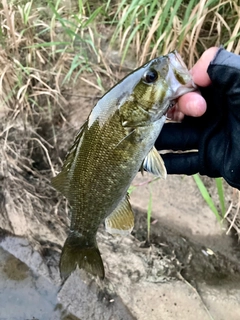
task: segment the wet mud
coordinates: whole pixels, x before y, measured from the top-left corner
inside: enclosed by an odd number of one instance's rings
[[[159,258],[164,257],[168,257],[172,262],[172,267],[168,270],[167,275],[177,277],[180,273],[188,282],[204,282],[210,285],[223,285],[223,283],[233,284],[235,287],[238,282],[240,287],[240,253],[238,240],[232,234],[232,247],[229,247],[229,252],[228,256],[219,251],[214,251],[202,244],[207,240],[201,241],[198,237],[198,242],[194,242],[189,239],[185,235],[172,230],[169,226],[159,221],[151,225],[150,241],[146,240],[148,238],[147,227],[147,220],[146,213],[139,210],[135,209],[135,227],[132,234],[141,242],[140,246],[145,248],[153,246],[158,250]],[[215,236],[214,242],[221,241],[221,236]]]

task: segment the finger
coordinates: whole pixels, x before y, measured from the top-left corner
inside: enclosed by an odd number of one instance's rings
[[[216,54],[219,49],[218,47],[212,47],[205,51],[197,62],[190,71],[192,75],[193,81],[198,85],[203,87],[208,86],[211,82],[209,75],[207,74],[207,70],[210,63],[214,58]]]
[[[161,155],[163,159],[167,172],[167,174],[181,174],[192,175],[199,172],[199,159],[198,152],[187,152],[189,153],[175,154],[170,153]]]
[[[155,143],[155,147],[159,150],[180,150],[185,151],[187,150],[198,149],[200,130],[197,126],[191,126],[184,123],[167,123],[164,125],[162,130]]]
[[[190,92],[182,96],[178,99],[178,103],[177,110],[188,116],[197,117],[201,116],[205,113],[207,106],[205,99],[198,93],[196,92]]]

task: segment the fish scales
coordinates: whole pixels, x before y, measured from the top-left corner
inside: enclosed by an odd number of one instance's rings
[[[195,86],[188,71],[177,52],[173,52],[165,56],[154,59],[133,72],[106,93],[99,101],[80,130],[66,158],[61,172],[52,179],[53,186],[67,198],[71,207],[71,222],[69,235],[65,242],[60,259],[60,273],[65,280],[77,266],[96,276],[104,278],[104,267],[96,241],[96,234],[99,226],[105,218],[106,230],[111,233],[128,234],[133,229],[134,217],[129,201],[127,191],[137,172],[141,169],[151,172],[157,176],[166,176],[166,171],[162,160],[154,145],[157,138],[165,121],[167,110],[180,95],[195,90]]]
[[[141,165],[143,155],[148,151],[148,146],[141,150],[137,146],[141,135],[149,135],[150,127],[137,129],[127,137],[126,129],[120,124],[118,111],[116,112],[106,124],[101,129],[97,122],[85,133],[84,140],[81,146],[81,151],[76,156],[76,160],[69,172],[72,176],[68,198],[71,206],[76,209],[72,214],[71,229],[77,230],[84,235],[87,232],[95,233],[101,221],[112,212],[126,193],[131,181],[135,176]],[[95,220],[86,218],[85,210],[92,212],[96,215]],[[93,144],[92,134],[96,138]],[[94,186],[94,192],[92,192],[92,186]],[[127,185],[125,181],[129,181]]]

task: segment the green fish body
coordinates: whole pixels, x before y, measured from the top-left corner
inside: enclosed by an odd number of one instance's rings
[[[132,231],[134,223],[134,216],[128,198],[127,191],[132,181],[140,169],[144,169],[158,176],[166,177],[166,171],[162,160],[154,146],[156,140],[166,119],[165,115],[172,102],[184,93],[195,90],[195,86],[192,81],[190,75],[178,54],[174,52],[168,55],[154,59],[130,74],[105,94],[98,102],[77,135],[74,143],[67,155],[61,172],[52,179],[52,185],[67,198],[70,204],[72,212],[71,219],[70,233],[64,244],[60,261],[60,271],[62,278],[66,279],[77,266],[96,276],[104,279],[104,267],[96,241],[96,234],[99,226],[105,218],[106,231],[125,235]]]

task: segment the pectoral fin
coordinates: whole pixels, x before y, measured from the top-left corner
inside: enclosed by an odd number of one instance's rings
[[[127,195],[119,204],[117,208],[105,219],[105,223],[106,231],[112,234],[116,234],[125,235],[129,234],[132,230],[134,225],[134,215],[130,204]]]
[[[150,172],[155,175],[159,177],[166,179],[167,173],[164,163],[160,155],[154,146],[150,151],[147,156],[144,160],[143,163],[143,167],[146,171]]]

